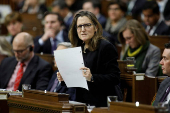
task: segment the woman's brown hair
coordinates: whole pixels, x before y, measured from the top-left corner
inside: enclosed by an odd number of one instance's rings
[[[77,32],[77,21],[79,17],[81,17],[85,16],[89,18],[92,22],[96,28],[97,30],[89,43],[88,48],[91,51],[93,51],[97,49],[98,41],[101,39],[105,39],[102,36],[102,31],[103,33],[102,27],[98,21],[95,15],[92,13],[88,11],[84,11],[82,10],[78,12],[77,12],[74,17],[71,27],[70,26],[69,37],[70,41],[73,47],[81,46],[83,42],[83,41],[79,39]]]
[[[124,26],[120,29],[118,36],[119,40],[122,45],[123,51],[124,51],[126,43],[125,44],[125,40],[123,36],[123,32],[128,29],[129,29],[134,36],[134,37],[136,40],[140,45],[144,45],[145,44],[147,40],[149,40],[148,36],[149,37],[144,28],[141,24],[141,22],[140,24],[137,20],[131,19],[132,20],[128,20]]]

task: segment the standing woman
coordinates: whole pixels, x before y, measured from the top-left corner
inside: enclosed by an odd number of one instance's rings
[[[75,47],[81,46],[82,48],[85,67],[82,67],[81,69],[84,77],[86,78],[89,90],[89,91],[85,89],[81,88],[76,88],[76,101],[81,102],[92,105],[94,105],[97,107],[103,107],[107,106],[107,96],[117,95],[119,100],[122,100],[122,95],[120,89],[118,85],[120,82],[120,71],[118,67],[117,59],[118,57],[117,52],[114,46],[102,37],[102,28],[96,17],[93,13],[86,11],[78,11],[80,12],[76,13],[72,24],[69,32],[69,36],[72,46]],[[61,76],[59,72],[57,76]]]

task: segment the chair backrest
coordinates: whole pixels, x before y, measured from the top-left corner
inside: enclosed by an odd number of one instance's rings
[[[30,14],[25,13],[21,14],[21,15],[23,22],[23,31],[26,32],[30,33],[33,37],[35,37],[43,34],[43,26],[41,22],[42,20],[38,18],[38,15],[36,14]]]
[[[44,60],[50,63],[53,68],[54,71],[58,69],[54,66],[54,55],[50,54],[41,54],[37,53],[35,54]]]
[[[164,50],[164,47],[165,43],[169,43],[170,39],[170,36],[151,36],[149,37],[150,43],[151,43],[156,46],[160,48],[161,52],[162,54]]]

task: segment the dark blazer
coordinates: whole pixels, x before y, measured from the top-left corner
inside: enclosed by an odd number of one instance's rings
[[[170,20],[170,0],[168,0],[166,4],[163,12],[163,17],[164,15],[165,20]]]
[[[106,21],[107,21],[105,17],[104,16],[100,14],[100,17],[98,19],[99,22],[102,26],[102,28],[105,28]]]
[[[114,95],[118,96],[118,100],[122,100],[122,94],[120,88],[118,88],[118,84],[120,83],[120,71],[118,67],[117,59],[118,57],[116,49],[112,44],[107,41],[102,39],[99,42],[98,48],[94,51],[90,51],[87,49],[86,48],[86,53],[83,53],[83,55],[84,63],[85,67],[90,68],[90,70],[92,74],[94,82],[91,82],[87,81],[89,91],[83,88],[76,88],[76,101],[81,102],[92,105],[94,105],[97,107],[106,107],[107,105],[107,96],[111,96]],[[84,47],[82,44],[82,48]]]
[[[166,78],[166,79],[161,82],[163,83],[161,83],[157,93],[156,98],[153,104],[153,106],[158,106],[158,104],[161,100],[165,92],[170,85],[170,77]],[[169,110],[169,112],[170,112],[170,111]]]
[[[37,56],[34,56],[30,62],[29,63],[24,73],[22,78],[18,89],[21,91],[22,89],[22,84],[29,84],[31,85],[31,89],[44,90],[47,88],[49,80],[50,80],[52,73],[53,70],[52,69],[51,65]],[[3,60],[0,66],[0,88],[6,89],[4,88],[6,88],[11,77],[13,73],[18,62],[17,61],[15,57],[10,57]]]
[[[41,34],[41,36],[37,36],[34,40],[34,47],[35,45],[34,50],[35,53],[39,53],[43,52],[45,54],[53,54],[51,50],[52,50],[51,42],[50,39],[46,39],[48,40],[44,43],[45,44],[41,46],[38,41],[42,36]],[[63,38],[64,42],[69,42],[68,35],[68,33],[66,29],[64,31],[63,29],[63,34],[64,40]]]
[[[153,34],[154,35],[170,35],[170,30],[169,26],[166,25],[164,21],[161,21],[159,25],[157,27]],[[143,23],[144,28],[146,29],[147,26]]]
[[[61,83],[58,87],[56,91],[58,93],[64,93],[69,94],[69,100],[75,101],[76,97],[76,93],[75,95],[76,91],[75,88],[67,88],[67,87],[64,82],[61,82]],[[55,71],[53,74],[51,79],[46,90],[49,91],[50,91],[54,83],[55,78],[56,80],[57,75],[55,74],[59,71]]]
[[[142,9],[144,4],[146,0],[136,0],[135,4],[134,5],[134,6],[131,11],[133,17],[134,15],[135,17],[140,15],[142,13]]]
[[[67,30],[69,31],[69,29],[71,25],[73,20],[73,16],[71,16],[67,21],[65,24]]]

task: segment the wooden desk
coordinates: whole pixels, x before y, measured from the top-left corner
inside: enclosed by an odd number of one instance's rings
[[[51,92],[47,92],[35,90],[24,90],[24,97],[14,96],[10,96],[7,101],[8,101],[9,111],[11,113],[47,113],[60,113],[64,112],[75,113],[88,113],[87,108],[85,104],[74,104],[68,103],[68,95],[66,94],[59,94]]]
[[[140,74],[135,74],[134,76],[133,74],[132,89],[132,102],[136,103],[134,102],[138,101],[142,104],[152,105],[151,104],[151,102],[155,94],[156,92],[157,94],[157,88],[158,90],[157,83],[157,77],[149,77],[143,74],[144,75]]]
[[[53,68],[54,71],[58,70],[57,69],[54,65],[54,55],[50,54],[41,54],[37,53],[35,54],[44,60],[50,63]]]
[[[7,100],[0,100],[0,113],[9,113],[9,108],[7,104]]]
[[[121,84],[119,85],[121,85],[121,89],[123,93],[124,99],[123,97],[123,101],[132,102],[132,83],[133,79],[132,81],[133,77],[133,73],[131,72],[128,73],[126,68],[127,64],[127,62],[125,61],[118,60],[119,68],[121,73],[120,76],[121,80]]]
[[[136,106],[135,103],[121,102],[112,102],[111,101],[110,106],[109,110],[108,108],[94,108],[91,113],[158,113],[158,111],[161,110],[157,107],[154,107],[150,105],[139,104],[139,106]],[[164,113],[166,112],[161,112]]]
[[[138,107],[134,104],[136,103],[121,102],[111,102],[110,105],[110,111],[119,111],[127,113],[157,113],[158,112],[158,108],[156,108],[150,105],[146,105],[142,104],[140,104],[140,102]]]

